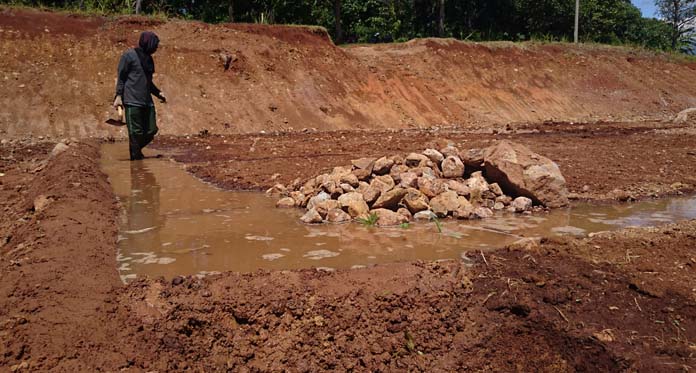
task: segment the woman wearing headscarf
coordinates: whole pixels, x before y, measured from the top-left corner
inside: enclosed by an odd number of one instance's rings
[[[114,107],[123,106],[125,110],[125,117],[129,135],[130,160],[136,160],[143,159],[142,149],[152,141],[158,130],[156,123],[156,114],[152,96],[159,98],[161,102],[166,103],[165,95],[156,86],[152,80],[155,69],[152,54],[156,52],[159,42],[157,35],[152,32],[146,31],[140,35],[138,47],[129,49],[123,53],[118,65],[118,74],[115,99],[113,105]]]

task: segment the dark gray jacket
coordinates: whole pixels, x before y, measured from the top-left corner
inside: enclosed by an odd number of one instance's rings
[[[133,49],[128,49],[121,57],[118,66],[118,78],[116,88],[116,96],[122,96],[122,100],[125,105],[143,107],[155,106],[154,105],[151,95],[159,97],[160,91],[152,82],[152,77],[147,77],[138,57],[137,52]],[[146,58],[153,58],[147,54]]]

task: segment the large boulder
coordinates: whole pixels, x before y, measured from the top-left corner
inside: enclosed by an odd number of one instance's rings
[[[307,204],[307,208],[308,210],[313,208],[317,203],[327,200],[331,199],[331,196],[327,193],[323,191],[322,191],[315,196],[309,199],[308,203]]]
[[[379,208],[373,210],[369,213],[374,213],[377,217],[376,225],[381,227],[388,226],[397,226],[404,223],[406,223],[410,220],[407,217],[399,213],[386,209]]]
[[[400,182],[399,185],[404,188],[415,187],[417,186],[417,182],[418,176],[416,173],[412,172],[406,172],[399,175]]]
[[[470,189],[467,184],[457,180],[453,180],[449,179],[451,180],[447,180],[446,184],[449,189],[455,191],[458,195],[463,196],[469,196],[470,194]]]
[[[341,195],[338,199],[339,204],[340,203],[342,208],[353,218],[364,216],[369,212],[369,208],[367,204],[364,200],[362,194],[356,192],[352,192]]]
[[[339,209],[342,207],[339,201],[331,199],[327,200],[324,200],[319,202],[315,204],[313,208],[323,217],[321,218],[326,218],[327,215],[330,210],[335,209]]]
[[[448,156],[441,162],[441,167],[444,178],[460,178],[463,176],[465,169],[464,165],[458,156]]]
[[[484,166],[487,178],[499,184],[503,190],[512,195],[528,197],[535,202],[552,208],[566,206],[568,202],[568,193],[565,180],[557,164],[547,158],[533,152],[523,145],[504,140],[484,150]]]
[[[398,210],[398,205],[406,194],[407,190],[403,188],[397,187],[381,194],[379,198],[376,200],[372,206],[375,209],[379,209],[381,208],[393,210]]]

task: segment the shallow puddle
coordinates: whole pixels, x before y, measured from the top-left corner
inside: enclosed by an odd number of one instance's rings
[[[428,260],[462,258],[468,252],[500,247],[514,242],[523,237],[563,235],[580,235],[632,226],[649,226],[696,218],[696,197],[684,197],[606,206],[582,205],[531,216],[504,214],[482,221],[443,221],[441,234],[434,223],[411,223],[408,228],[370,228],[355,224],[308,226],[297,220],[302,212],[298,209],[283,210],[274,208],[275,200],[257,192],[240,192],[224,191],[192,177],[179,165],[166,159],[149,159],[130,163],[126,143],[104,144],[102,151],[102,165],[121,204],[118,265],[122,280],[127,281],[142,275],[172,277],[176,275],[203,274],[225,271],[251,272],[260,269],[287,269],[321,267],[328,269],[358,267],[378,263],[423,259]]]

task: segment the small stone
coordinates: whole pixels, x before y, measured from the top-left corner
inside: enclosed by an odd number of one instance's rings
[[[417,182],[418,189],[429,198],[433,198],[443,193],[447,190],[445,183],[438,179],[433,180],[428,178],[420,177]]]
[[[383,157],[376,160],[374,165],[373,168],[372,172],[377,175],[384,175],[390,172],[391,169],[394,164],[393,160],[386,157]]]
[[[331,196],[327,193],[323,191],[318,194],[310,199],[307,204],[307,209],[311,209],[319,202],[331,199]]]
[[[385,209],[396,210],[398,207],[398,205],[406,194],[407,190],[403,188],[397,187],[381,194],[379,198],[375,201],[372,207],[375,209]]]
[[[397,209],[397,213],[403,215],[408,221],[412,220],[413,216],[410,211],[406,208],[402,208],[404,207]]]
[[[344,193],[353,192],[355,191],[355,188],[349,184],[347,183],[344,183],[340,184],[340,186],[341,190],[342,189]]]
[[[409,172],[410,170],[408,166],[401,164],[400,165],[396,165],[392,167],[389,174],[396,183],[400,182],[400,175],[406,172]]]
[[[361,181],[365,181],[369,179],[371,175],[371,172],[365,169],[354,169],[356,170],[352,170],[352,174],[359,180]]]
[[[414,214],[421,211],[430,209],[429,202],[428,198],[421,192],[416,189],[408,189],[406,194],[403,199],[402,202],[410,212]]]
[[[416,173],[412,172],[406,172],[401,174],[400,173],[399,179],[400,177],[400,181],[399,185],[404,188],[410,188],[408,187],[414,188],[417,186],[417,182],[418,176]]]
[[[505,205],[501,202],[495,202],[494,207],[493,205],[493,210],[499,211],[504,209],[505,207]]]
[[[470,194],[470,190],[468,186],[462,182],[461,181],[453,180],[446,180],[446,184],[449,189],[455,191],[458,195],[463,196],[469,196]]]
[[[317,210],[313,208],[309,210],[299,219],[303,222],[307,224],[315,224],[322,223],[322,218],[320,214],[316,211]]]
[[[493,216],[493,212],[488,208],[484,207],[478,207],[476,208],[475,208],[472,215],[476,217],[481,219],[485,219],[489,218]]]
[[[69,149],[69,146],[61,142],[57,143],[59,144],[56,144],[51,152],[51,157],[54,157],[63,152]]]
[[[448,145],[448,146],[442,149],[441,150],[440,152],[442,153],[444,157],[455,156],[459,157],[460,152],[459,149],[454,146],[450,145]]]
[[[456,210],[460,204],[458,200],[459,197],[456,192],[452,191],[448,191],[441,194],[430,200],[431,210],[439,217],[445,217]]]
[[[390,190],[395,187],[395,182],[393,178],[389,175],[383,175],[381,176],[377,176],[373,178],[370,184],[373,187],[377,189],[382,193],[386,192]]]
[[[369,211],[369,207],[365,201],[362,194],[356,192],[352,192],[341,195],[338,200],[344,210],[353,218],[354,218],[366,215]]]
[[[512,201],[511,206],[512,207],[513,207],[515,212],[519,213],[531,210],[532,206],[532,200],[526,197],[517,197]]]
[[[417,167],[423,165],[425,165],[430,159],[426,156],[422,154],[415,153],[411,153],[406,157],[404,162],[406,166],[411,167]]]
[[[502,196],[503,194],[503,192],[498,183],[491,183],[493,184],[489,184],[489,188],[492,193],[497,197],[498,196]]]
[[[322,217],[323,218],[327,218],[327,215],[330,210],[335,209],[341,209],[341,205],[339,201],[331,199],[327,200],[321,201],[315,204],[314,207],[317,211]]]
[[[352,166],[356,169],[360,169],[368,171],[371,174],[373,170],[376,160],[375,158],[359,158],[361,159],[356,159],[351,161]]]
[[[509,196],[505,195],[501,195],[501,196],[496,197],[495,202],[499,202],[505,204],[503,205],[507,206],[511,203],[513,199]]]
[[[460,178],[463,176],[465,169],[464,165],[458,156],[448,156],[442,161],[441,165],[442,173],[445,178]]]
[[[327,212],[326,220],[331,223],[343,223],[348,222],[352,220],[351,216],[347,213],[340,209],[332,209]]]
[[[266,192],[267,195],[286,195],[287,193],[287,189],[284,185],[280,184],[275,184],[273,187],[269,188]]]
[[[415,220],[432,220],[435,216],[433,212],[428,210],[424,210],[416,213],[413,216]]]
[[[427,157],[433,162],[437,164],[439,164],[444,158],[443,154],[438,151],[434,149],[427,149],[422,153]]]
[[[408,218],[403,215],[387,209],[378,208],[370,211],[370,213],[373,213],[377,215],[376,225],[381,227],[388,226],[397,226],[404,223],[408,222]]]
[[[306,205],[307,198],[305,194],[299,191],[294,191],[290,193],[290,198],[292,198],[295,202],[295,206],[301,207],[305,207]]]
[[[381,190],[379,188],[371,186],[368,186],[366,190],[361,194],[363,194],[363,198],[367,204],[372,204],[379,198],[381,194]]]
[[[184,282],[184,278],[180,276],[176,276],[171,280],[171,284],[175,286],[182,284]]]
[[[38,213],[44,210],[54,201],[53,198],[48,197],[44,195],[40,195],[34,199],[33,203],[34,211]]]
[[[277,201],[276,206],[278,208],[292,208],[296,206],[297,204],[295,200],[291,197],[284,197]]]

